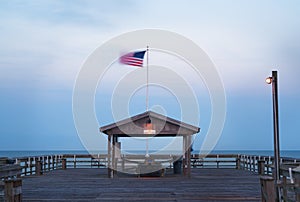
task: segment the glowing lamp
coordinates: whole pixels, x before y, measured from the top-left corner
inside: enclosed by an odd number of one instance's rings
[[[146,123],[145,125],[144,134],[150,134],[148,135],[152,134],[155,134],[156,132],[157,131],[153,129],[153,125],[150,121],[150,123]]]
[[[273,80],[273,78],[271,77],[267,77],[265,81],[266,81],[267,84],[271,84]]]

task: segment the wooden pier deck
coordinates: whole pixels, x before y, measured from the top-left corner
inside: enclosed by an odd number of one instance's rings
[[[192,177],[188,178],[172,175],[167,175],[164,177],[152,177],[142,178],[122,176],[112,179],[107,178],[107,169],[96,169],[76,168],[78,169],[57,170],[48,172],[41,176],[27,176],[23,178],[23,201],[145,201],[239,201],[261,201],[259,175],[249,171],[234,169],[192,169]]]

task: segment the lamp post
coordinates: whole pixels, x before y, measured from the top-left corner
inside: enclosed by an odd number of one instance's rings
[[[275,178],[275,184],[277,201],[280,201],[280,189],[278,185],[280,182],[280,157],[279,138],[279,129],[278,116],[279,118],[278,111],[278,87],[277,89],[278,82],[277,71],[272,71],[272,77],[270,77],[266,78],[266,83],[268,84],[272,84],[272,90],[273,110],[273,121],[274,141],[274,170],[273,174]]]

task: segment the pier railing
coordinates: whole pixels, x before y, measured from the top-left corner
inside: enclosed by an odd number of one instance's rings
[[[284,201],[300,201],[300,163],[296,164],[286,164],[281,166],[281,172],[282,178],[280,186],[282,190],[282,197]]]
[[[50,155],[34,157],[26,157],[16,158],[14,162],[21,166],[22,170],[21,175],[29,175],[40,174],[36,172],[45,172],[57,169],[66,168],[103,168],[107,167],[108,159],[106,154],[64,154],[62,155]],[[213,154],[205,155],[193,154],[191,157],[191,168],[233,168],[251,171],[263,175],[272,175],[273,167],[274,158],[271,156],[257,156],[251,155],[229,154]],[[145,159],[144,155],[130,155],[126,154],[121,156],[118,162],[121,164],[126,164],[126,162],[137,162]],[[153,158],[168,164],[172,168],[172,162],[180,156],[176,155],[162,155],[158,154],[153,156]],[[300,159],[288,158],[281,158],[280,163],[283,165],[300,163]]]
[[[33,175],[57,169],[66,168],[105,168],[108,164],[107,154],[64,154],[62,155],[50,155],[34,157],[23,157],[15,159],[15,163],[20,165],[22,169],[21,176],[29,175]],[[205,155],[193,154],[191,157],[191,168],[233,168],[251,171],[263,175],[272,175],[274,159],[272,156],[257,156],[251,155],[229,154],[213,154]],[[125,154],[120,156],[118,162],[120,165],[129,162],[136,162],[143,161],[146,157],[143,155],[135,155]],[[163,155],[157,154],[152,156],[153,158],[165,163],[172,167],[174,159],[178,159],[179,155]],[[282,165],[300,164],[300,159],[288,158],[281,158],[280,163]]]
[[[214,165],[218,168],[230,167],[231,169],[234,165],[234,157],[236,162],[236,169],[240,169],[250,171],[261,175],[261,181],[260,179],[262,194],[262,201],[266,202],[271,201],[275,201],[276,199],[275,193],[277,188],[279,188],[280,192],[281,201],[298,202],[300,201],[300,159],[288,158],[285,157],[280,159],[280,181],[275,187],[275,182],[273,177],[274,163],[274,158],[271,156],[265,156],[243,155],[221,155],[209,155],[202,158],[196,155],[192,160],[192,166],[193,164],[193,159],[199,167],[205,167],[209,164],[210,166]]]
[[[204,157],[200,155],[191,155],[191,167],[194,168],[238,168],[239,161],[237,161],[239,155],[225,154],[215,155],[208,155]],[[69,168],[103,168],[107,167],[108,159],[106,154],[84,155],[73,155],[67,154],[69,155],[62,155],[63,160],[62,167]],[[127,154],[125,155],[121,155],[118,161],[118,166],[124,166],[124,164],[132,164],[136,163],[137,164],[142,163],[145,159],[145,155],[137,155]],[[167,167],[173,168],[174,159],[180,159],[180,156],[176,155],[169,155],[158,154],[150,156],[158,162],[163,163]]]
[[[281,198],[280,201],[296,202],[300,201],[300,159],[288,158],[280,158],[280,179],[277,185],[275,183],[273,175],[274,163],[274,158],[270,156],[259,156],[239,155],[238,161],[240,161],[239,165],[239,169],[247,170],[258,173],[261,177],[260,181],[261,185],[262,195],[262,201],[276,201],[276,189],[280,188],[279,194]]]
[[[21,168],[20,166],[16,164],[12,164],[12,162],[10,162],[8,158],[0,158],[0,201],[14,201],[18,202],[22,200],[22,180],[20,177],[21,172]]]
[[[34,175],[40,175],[45,172],[58,169],[77,168],[106,168],[108,165],[108,159],[106,154],[65,154],[61,155],[52,155],[24,157],[16,158],[15,163],[21,165],[21,176]],[[219,155],[211,154],[204,157],[200,155],[192,155],[191,160],[191,168],[239,168],[239,155],[231,154],[221,154]],[[141,162],[145,159],[145,155],[130,155],[126,154],[121,156],[118,162],[120,165],[118,166],[124,166],[124,164]],[[172,169],[174,160],[180,157],[177,155],[162,155],[158,154],[156,155],[152,155],[153,158],[163,163]],[[248,161],[244,163],[246,168],[250,168],[251,166],[245,164],[250,162]]]
[[[66,155],[62,155],[62,167],[63,169],[70,168],[106,168],[107,166],[108,159],[106,154],[91,154],[93,155],[87,154],[77,154],[79,155],[73,154],[64,154]]]
[[[261,156],[232,154],[213,154],[205,155],[193,154],[191,157],[191,168],[211,168],[224,169],[228,168],[245,170],[259,174],[266,177],[261,178],[262,194],[263,201],[269,201],[265,198],[274,193],[274,180],[272,177],[274,166],[274,158],[271,156]],[[92,155],[88,154],[66,154],[62,155],[53,155],[33,157],[24,157],[15,159],[15,162],[20,170],[18,176],[37,175],[41,175],[45,172],[58,169],[81,168],[107,168],[108,164],[108,158],[106,154],[96,154]],[[281,183],[277,185],[281,188],[281,195],[283,200],[288,201],[300,201],[300,159],[288,158],[280,158],[280,165]],[[121,155],[116,165],[124,169],[129,164],[137,165],[145,160],[145,155],[127,155]],[[178,155],[150,155],[155,159],[163,164],[167,167],[172,168],[174,165],[174,159],[180,159]],[[5,180],[2,176],[2,182]],[[16,175],[14,178],[18,178]]]
[[[47,156],[29,157],[23,157],[17,158],[15,159],[15,163],[20,165],[21,169],[21,176],[34,175],[40,175],[44,173],[42,172],[45,172],[53,170],[62,168],[62,163],[63,155],[45,155]]]

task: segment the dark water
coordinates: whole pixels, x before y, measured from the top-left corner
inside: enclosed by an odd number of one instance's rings
[[[78,150],[66,150],[56,151],[49,150],[45,151],[0,151],[0,157],[7,157],[11,158],[18,157],[38,156],[48,155],[52,155],[69,154],[88,154],[88,152],[86,151]]]
[[[0,157],[10,157],[8,158],[21,157],[34,156],[49,155],[70,154],[89,154],[87,153],[89,152],[80,150],[81,151],[73,150],[69,151],[65,150],[59,151],[53,151],[50,150],[46,151],[0,151]],[[273,151],[267,150],[259,151],[261,150],[216,150],[209,153],[214,154],[245,154],[249,155],[266,156],[273,156]],[[280,152],[281,157],[285,157],[298,158],[300,159],[300,150],[284,150]],[[127,153],[139,154],[143,154],[146,152],[144,151],[133,151]],[[96,154],[98,153],[102,154],[106,154],[106,151],[97,151],[92,153]],[[198,151],[193,151],[194,154],[198,154],[200,152]],[[150,155],[152,152],[154,151],[150,151]]]

